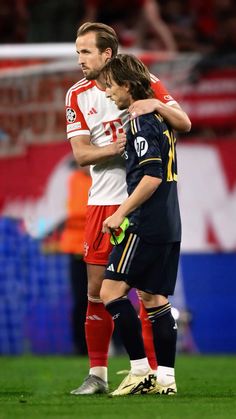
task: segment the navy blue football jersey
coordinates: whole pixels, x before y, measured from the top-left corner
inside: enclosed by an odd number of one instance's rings
[[[176,146],[176,139],[173,132],[160,115],[154,113],[150,113],[136,118],[130,122],[127,132],[127,142],[124,156],[126,160],[126,178],[128,189],[128,194],[130,195],[145,175],[161,178],[162,182],[158,188],[151,197],[133,212],[129,215],[129,219],[132,225],[131,229],[140,236],[150,242],[157,243],[164,243],[181,241],[181,223],[177,189],[177,169]]]

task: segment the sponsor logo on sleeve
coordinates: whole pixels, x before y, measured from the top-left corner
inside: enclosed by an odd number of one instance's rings
[[[67,132],[70,132],[76,130],[81,129],[81,123],[79,122],[75,123],[73,123],[68,125],[67,128]]]
[[[169,95],[165,95],[164,98],[164,100],[169,101],[173,100],[173,97]]]

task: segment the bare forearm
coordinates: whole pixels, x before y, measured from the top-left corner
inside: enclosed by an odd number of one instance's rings
[[[154,98],[146,99],[136,101],[132,103],[128,110],[131,116],[131,117],[135,117],[152,112],[158,112],[169,124],[173,129],[179,132],[189,132],[191,128],[191,122],[186,114],[177,103],[172,105],[165,104],[158,99]]]
[[[149,25],[153,30],[156,34],[162,41],[168,51],[175,51],[177,50],[177,46],[173,35],[171,31],[168,27],[166,23],[162,20],[158,4],[155,0],[150,0],[145,2],[144,7],[144,13],[146,17],[147,21]]]
[[[189,132],[191,128],[191,122],[188,117],[188,116],[180,107],[172,105],[172,106],[165,104],[158,100],[157,103],[156,107],[156,111],[170,124],[173,129],[179,132]]]
[[[74,150],[74,156],[79,165],[83,167],[83,166],[92,165],[100,163],[102,163],[115,156],[114,150],[110,145],[102,147],[100,147],[92,145],[86,145],[88,146],[83,146],[82,150]]]
[[[128,215],[133,211],[140,206],[149,199],[161,183],[161,179],[149,176],[144,176],[138,185],[132,193],[120,206],[117,211],[120,215],[124,216],[124,217]]]
[[[122,155],[125,149],[126,137],[123,135],[114,142],[108,145],[100,147],[95,145],[91,144],[89,137],[83,138],[75,137],[70,140],[74,156],[77,162],[82,166],[92,165],[102,163],[110,159],[116,157],[114,156]]]
[[[124,218],[150,198],[160,184],[162,180],[161,179],[149,176],[144,176],[138,185],[129,197],[124,201],[113,215],[104,220],[103,225],[103,232],[109,233],[110,229],[117,230],[121,224],[123,222]]]

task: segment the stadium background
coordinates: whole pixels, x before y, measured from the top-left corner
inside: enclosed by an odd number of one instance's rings
[[[0,354],[21,354],[29,351],[38,354],[70,354],[72,350],[71,323],[71,300],[67,256],[57,252],[54,246],[58,237],[58,228],[67,218],[67,205],[68,181],[72,168],[71,164],[72,158],[70,146],[65,139],[64,97],[67,88],[81,77],[76,61],[73,43],[53,44],[27,44],[25,39],[25,44],[10,44],[4,41],[0,47],[0,212]],[[130,48],[123,50],[136,53],[166,85],[190,116],[193,126],[191,135],[178,135],[179,180],[179,190],[183,224],[183,241],[179,277],[179,284],[173,304],[180,311],[180,323],[179,350],[186,352],[215,353],[236,353],[236,307],[235,303],[236,287],[236,167],[235,163],[236,145],[236,56],[230,50],[227,54],[206,52],[200,47],[186,51],[182,47],[178,53],[160,52]]]

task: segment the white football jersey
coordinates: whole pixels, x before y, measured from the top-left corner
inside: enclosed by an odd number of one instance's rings
[[[67,139],[80,135],[90,135],[92,144],[100,147],[105,146],[116,140],[118,135],[124,131],[124,127],[128,120],[128,115],[126,111],[119,111],[113,101],[106,97],[105,92],[97,87],[95,81],[89,81],[83,79],[74,85],[68,92],[66,97],[67,135]],[[110,159],[103,163],[90,166],[92,181],[92,186],[90,190],[88,204],[91,205],[114,205],[122,203],[127,196],[127,190],[125,176],[124,159],[118,155],[117,157]]]
[[[81,135],[90,135],[90,140],[92,144],[101,147],[116,141],[119,134],[125,131],[125,127],[128,122],[129,118],[127,111],[120,111],[112,100],[107,98],[104,90],[99,89],[94,80],[88,81],[85,77],[69,89],[66,96],[67,139]],[[88,202],[89,205],[118,205],[122,203],[127,196],[127,191],[125,169],[124,161],[122,157],[118,156],[103,163],[90,166],[92,181]],[[156,97],[163,102],[171,105],[175,102],[161,83],[159,79],[151,75],[153,89]]]

